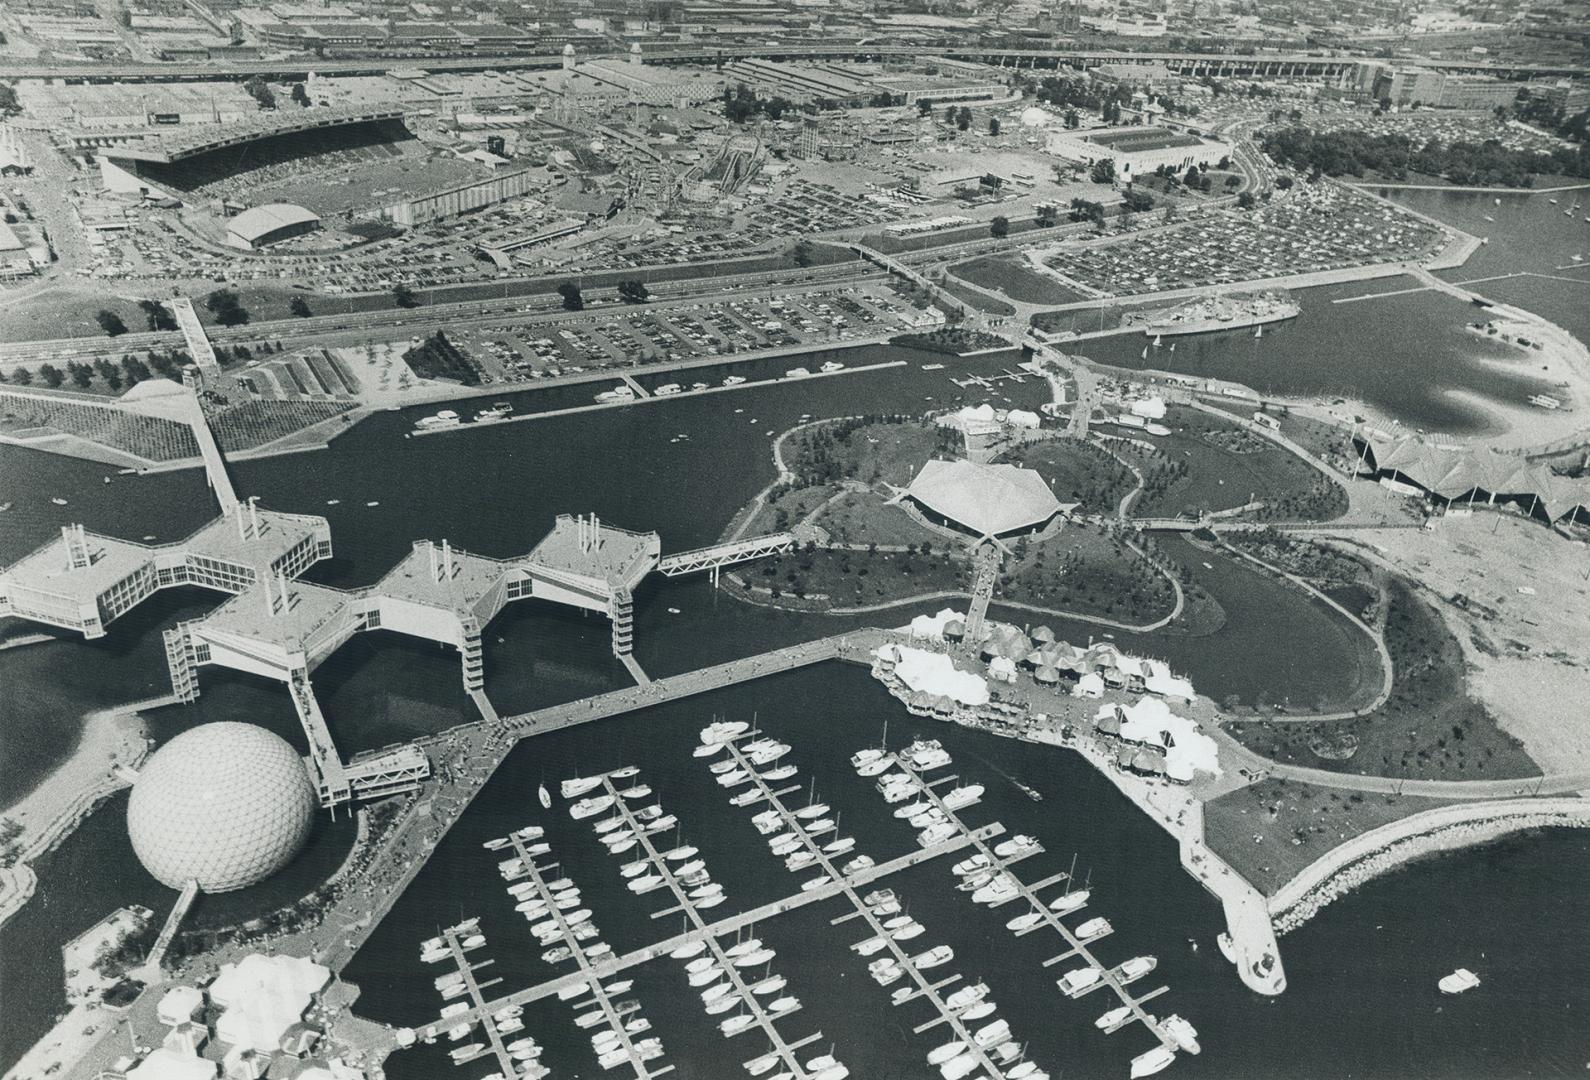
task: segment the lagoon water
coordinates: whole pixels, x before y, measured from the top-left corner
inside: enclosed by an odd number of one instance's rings
[[[795,886],[687,749],[712,712],[757,720],[794,745],[793,757],[867,853],[883,860],[910,848],[911,836],[843,760],[893,718],[892,744],[917,731],[944,739],[962,776],[990,784],[989,801],[969,816],[1040,836],[1050,851],[1029,870],[1064,869],[1074,852],[1117,932],[1098,951],[1111,962],[1145,951],[1162,962],[1144,986],[1171,985],[1163,1003],[1199,1025],[1206,1053],[1176,1066],[1184,1076],[1505,1076],[1583,1068],[1575,1020],[1590,1003],[1590,945],[1559,930],[1585,924],[1590,844],[1575,834],[1549,834],[1442,859],[1370,885],[1282,942],[1292,988],[1277,1002],[1248,995],[1213,947],[1219,907],[1177,868],[1173,844],[1097,775],[1068,755],[912,721],[857,668],[833,663],[521,745],[352,965],[366,1014],[396,1024],[422,1021],[440,1004],[417,960],[417,942],[464,914],[482,914],[494,973],[514,987],[547,975],[479,840],[540,820],[618,951],[675,930],[646,919],[647,903],[617,888],[617,869],[585,830],[527,798],[538,782],[635,761],[732,897],[717,914],[760,903]],[[321,452],[236,464],[237,486],[272,507],[330,517],[338,556],[310,576],[334,586],[368,584],[426,535],[493,556],[526,551],[557,514],[594,511],[617,526],[659,529],[666,552],[713,541],[730,513],[772,478],[768,438],[807,415],[918,410],[962,396],[946,376],[1009,367],[1008,355],[922,372],[937,357],[879,348],[841,358],[909,359],[908,367],[408,439],[415,412],[374,417]],[[1367,679],[1350,636],[1328,616],[1236,566],[1198,561],[1194,574],[1227,610],[1227,624],[1212,635],[1119,636],[1123,646],[1166,658],[1212,697],[1272,695],[1314,704]],[[158,598],[95,644],[67,640],[0,653],[0,697],[10,794],[27,786],[71,748],[80,712],[163,690],[159,630],[215,604],[213,595],[187,590]],[[173,897],[139,869],[124,836],[124,796],[111,800],[56,852],[39,861],[40,894],[0,932],[0,979],[8,989],[0,1065],[12,1063],[60,1009],[60,943],[120,903],[143,902],[163,913]],[[1139,1031],[1103,1037],[1090,1025],[1101,998],[1071,1004],[1051,988],[1037,952],[1002,930],[1011,906],[989,915],[952,890],[945,867],[929,864],[890,881],[930,931],[918,943],[955,945],[955,970],[987,979],[1017,1035],[1053,1074],[1116,1076],[1145,1044]],[[923,1008],[894,1009],[845,945],[859,934],[826,926],[843,908],[830,900],[759,929],[806,1008],[781,1026],[792,1034],[820,1030],[858,1077],[917,1077],[938,1035],[910,1036]],[[214,513],[197,471],[102,480],[104,466],[0,446],[0,500],[17,504],[0,521],[0,562],[22,555],[70,520],[123,535],[179,538]],[[314,674],[318,693],[344,754],[473,719],[453,652],[385,632],[359,637]],[[746,607],[693,579],[648,584],[637,601],[637,657],[654,676],[833,632],[855,621]],[[607,623],[535,603],[512,606],[487,632],[488,694],[506,714],[624,684],[627,677],[608,652]],[[749,1034],[725,1043],[686,990],[678,965],[665,959],[637,971],[635,992],[682,1077],[726,1077],[762,1049]],[[267,681],[206,668],[200,702],[150,715],[157,739],[207,720],[248,719],[301,741],[287,697]],[[339,860],[349,837],[328,823],[305,859],[266,886],[200,902],[194,918],[212,925],[267,909],[307,890]],[[553,1002],[527,1015],[561,1077],[599,1073],[567,1007]],[[393,1077],[483,1076],[484,1062],[456,1071],[427,1049],[392,1059]],[[1486,988],[1457,1002],[1434,994],[1434,978],[1460,963],[1481,971]],[[520,411],[588,401],[588,391],[516,397]],[[1044,391],[1031,381],[999,391],[1030,407]],[[1096,627],[1057,624],[1060,636],[1084,641]],[[1042,790],[1044,802],[1027,801],[1005,776]],[[1355,318],[1384,300],[1329,309]],[[1410,423],[1422,406],[1410,375]]]

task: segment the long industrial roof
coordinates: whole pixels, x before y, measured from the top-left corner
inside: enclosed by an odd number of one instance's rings
[[[1377,472],[1395,472],[1408,481],[1445,499],[1457,499],[1475,492],[1514,497],[1534,497],[1553,521],[1575,512],[1590,513],[1590,478],[1570,478],[1557,475],[1547,466],[1485,447],[1448,449],[1425,443],[1414,437],[1392,440],[1361,438]]]
[[[280,229],[296,225],[319,222],[319,216],[306,208],[292,204],[274,203],[249,208],[227,222],[227,231],[252,243]]]

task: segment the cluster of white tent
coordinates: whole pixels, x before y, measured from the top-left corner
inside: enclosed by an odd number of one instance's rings
[[[1116,760],[1123,767],[1155,775],[1163,775],[1174,781],[1189,784],[1197,771],[1220,776],[1217,743],[1200,731],[1197,722],[1174,714],[1163,699],[1144,697],[1126,705],[1107,703],[1101,706],[1095,717],[1095,727],[1102,734],[1122,741]]]

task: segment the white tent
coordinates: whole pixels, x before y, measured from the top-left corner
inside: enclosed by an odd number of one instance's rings
[[[878,650],[881,657],[890,649],[895,661],[894,675],[912,692],[922,691],[930,695],[948,697],[965,706],[978,706],[988,703],[989,697],[986,681],[980,676],[959,670],[951,658],[943,654],[901,645],[884,645]]]

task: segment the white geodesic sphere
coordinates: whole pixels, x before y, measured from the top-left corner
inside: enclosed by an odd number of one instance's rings
[[[198,726],[171,739],[146,762],[132,788],[128,809],[128,828],[134,851],[147,870],[165,885],[179,890],[193,878],[205,892],[222,892],[255,884],[284,867],[303,846],[311,827],[317,801],[304,762],[285,740],[264,728],[236,722],[218,722]]]

